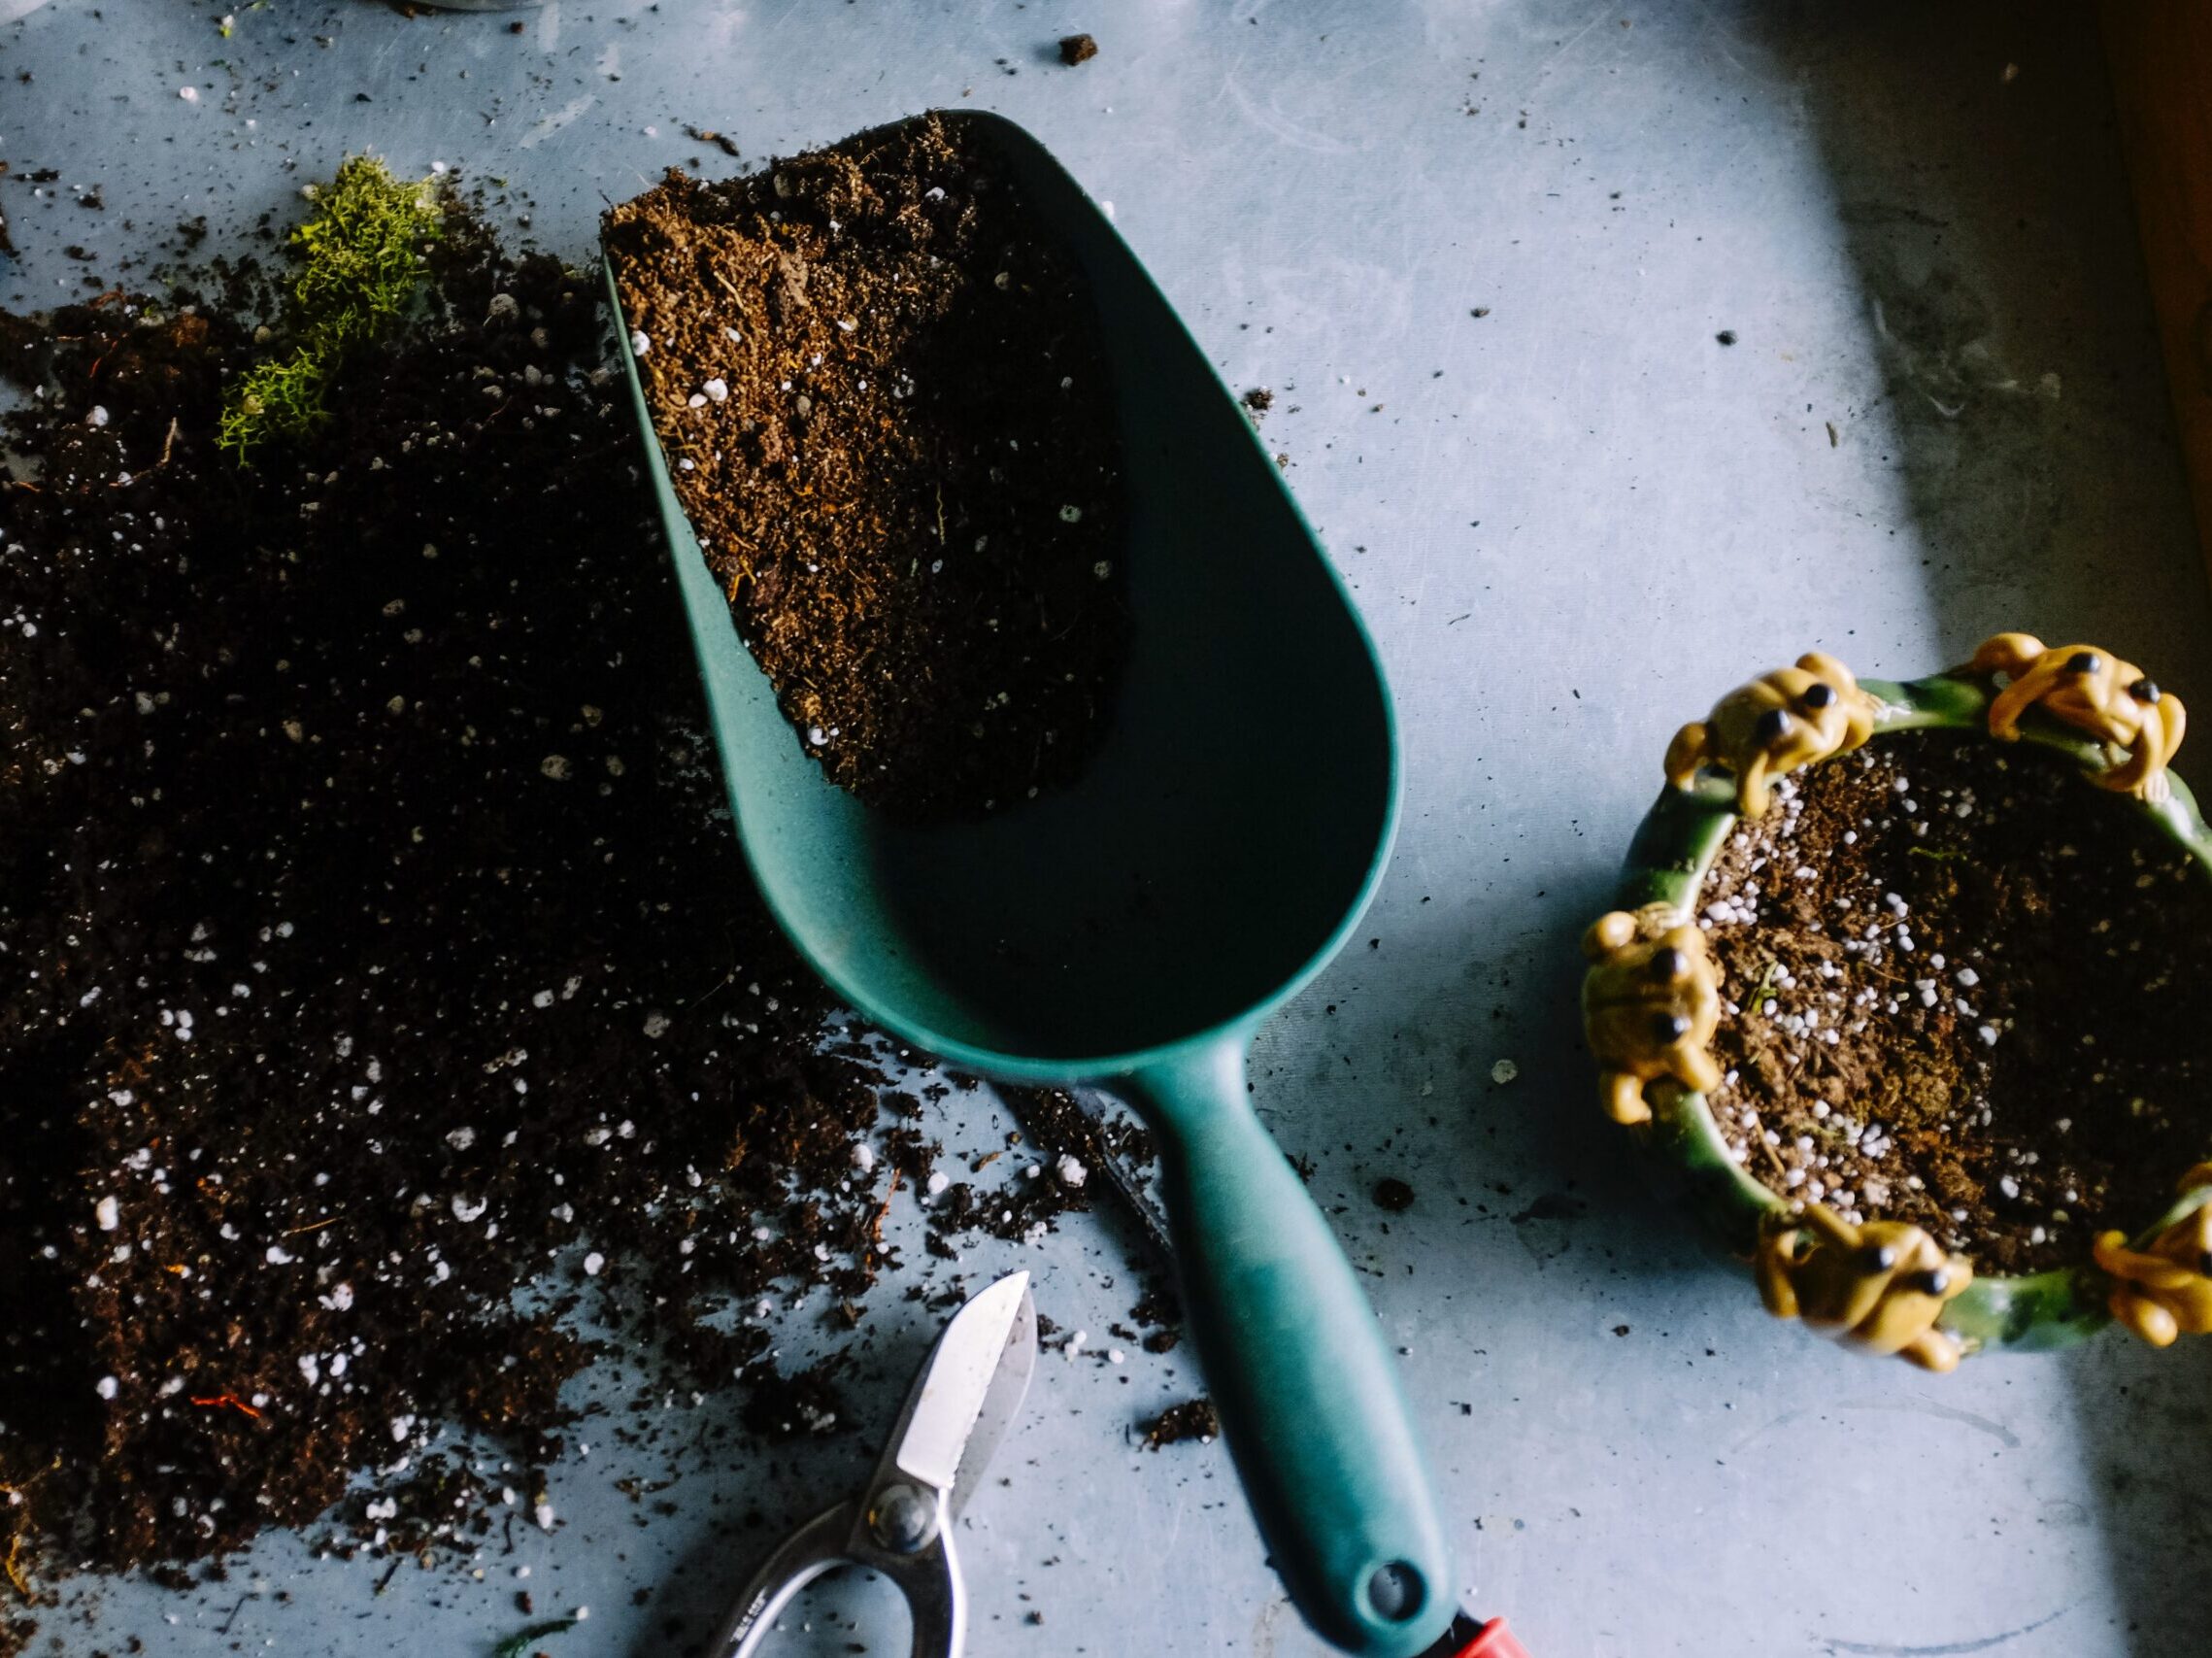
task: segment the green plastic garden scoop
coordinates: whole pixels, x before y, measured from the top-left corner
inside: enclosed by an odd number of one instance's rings
[[[1388,1349],[1351,1269],[1295,1173],[1253,1115],[1243,1063],[1254,1028],[1321,970],[1351,931],[1382,873],[1395,822],[1396,761],[1391,704],[1370,641],[1246,418],[1103,214],[1033,138],[1002,118],[964,114],[1086,269],[1100,315],[1125,457],[1132,654],[1105,743],[1076,784],[981,821],[917,827],[886,820],[830,783],[804,751],[745,647],[674,493],[635,373],[628,373],[743,845],[766,900],[804,956],[863,1019],[955,1065],[1014,1081],[1101,1084],[1126,1097],[1156,1133],[1190,1330],[1274,1566],[1306,1617],[1330,1641],[1357,1653],[1414,1654],[1445,1630],[1454,1601],[1442,1532]]]

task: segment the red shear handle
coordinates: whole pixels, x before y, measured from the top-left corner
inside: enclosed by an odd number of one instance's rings
[[[1531,1658],[1526,1650],[1510,1632],[1503,1618],[1495,1618],[1483,1625],[1471,1641],[1455,1654],[1455,1658]]]

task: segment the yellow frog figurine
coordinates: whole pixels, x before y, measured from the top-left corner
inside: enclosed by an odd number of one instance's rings
[[[1716,704],[1706,721],[1683,726],[1669,745],[1665,759],[1666,776],[1677,789],[1690,790],[1701,765],[1711,764],[1735,775],[1738,812],[1745,818],[1762,818],[1769,804],[1773,779],[1806,764],[1856,749],[1872,735],[1875,712],[1872,698],[1860,690],[1850,668],[1823,652],[1808,652],[1792,667],[1777,669],[1728,694]]]
[[[1974,673],[2004,673],[2010,682],[1994,699],[1989,710],[1989,730],[2001,739],[2017,739],[2019,719],[2032,705],[2040,705],[2062,722],[2090,734],[2114,752],[2115,761],[2095,776],[2100,785],[2159,803],[2171,795],[2165,768],[2185,735],[2186,712],[2180,698],[2164,693],[2136,666],[2094,647],[2075,645],[2048,648],[2031,634],[2010,632],[1994,635],[1980,647],[1968,667]]]
[[[1722,1074],[1706,1050],[1720,1020],[1720,998],[1701,931],[1661,904],[1639,914],[1615,910],[1598,919],[1584,935],[1583,950],[1592,964],[1584,980],[1583,1008],[1587,1039],[1600,1067],[1603,1103],[1608,1115],[1624,1126],[1648,1122],[1653,1114],[1644,1095],[1645,1083],[1668,1076],[1701,1094],[1721,1086]]]
[[[1778,1318],[1800,1318],[1819,1334],[1877,1355],[1899,1355],[1927,1370],[1945,1373],[1956,1368],[1961,1353],[1957,1340],[1934,1325],[1946,1303],[1966,1289],[1973,1276],[1969,1263],[1946,1254],[1933,1238],[1917,1227],[1898,1221],[1849,1222],[1824,1204],[1811,1203],[1792,1221],[1770,1227],[1762,1236],[1754,1266],[1763,1304]]]
[[[2206,1202],[2163,1230],[2142,1252],[2128,1248],[2124,1235],[2116,1231],[2101,1234],[2092,1246],[2095,1265],[2116,1279],[2107,1301],[2114,1317],[2152,1346],[2169,1346],[2179,1335],[2212,1333],[2212,1202]],[[2193,1167],[2181,1182],[2184,1193],[2212,1183],[2212,1163]]]

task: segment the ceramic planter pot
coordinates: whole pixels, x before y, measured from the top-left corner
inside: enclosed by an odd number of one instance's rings
[[[2027,634],[1994,638],[1967,667],[1907,683],[1859,682],[1833,659],[1812,655],[1726,697],[1706,723],[1683,728],[1666,760],[1670,783],[1641,824],[1628,853],[1617,906],[1586,937],[1585,1027],[1604,1075],[1604,1105],[1646,1148],[1662,1182],[1684,1198],[1733,1254],[1753,1261],[1768,1308],[1874,1353],[1897,1353],[1939,1370],[1979,1350],[2044,1351],[2073,1344],[2118,1317],[2155,1345],[2212,1326],[2212,1164],[2175,1171],[2182,1196],[2130,1241],[2107,1233],[2079,1266],[2020,1276],[1978,1275],[1912,1227],[1882,1221],[1857,1227],[1780,1197],[1736,1164],[1704,1098],[1721,1078],[1705,1048],[1719,1020],[1720,997],[1695,921],[1704,879],[1742,813],[1760,814],[1775,777],[1905,729],[1939,727],[2013,736],[2069,754],[2192,855],[2194,876],[2212,881],[2212,836],[2189,791],[2163,769],[2182,733],[2182,709],[2130,665],[2086,646],[2048,651]]]

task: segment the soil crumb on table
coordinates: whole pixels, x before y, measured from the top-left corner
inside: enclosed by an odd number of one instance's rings
[[[698,142],[713,145],[724,154],[733,158],[741,158],[741,151],[734,141],[724,133],[691,124],[686,124],[683,129],[686,135]]]
[[[1209,1399],[1199,1398],[1173,1404],[1145,1426],[1145,1448],[1156,1451],[1167,1445],[1191,1441],[1210,1442],[1220,1436],[1218,1412]]]
[[[2199,1005],[2212,973],[2212,890],[2192,860],[2131,802],[2094,787],[2071,759],[2027,742],[2001,745],[1975,733],[1901,732],[1783,781],[1767,818],[1737,826],[1697,897],[1726,1007],[1713,1051],[1727,1079],[1707,1101],[1735,1161],[1782,1197],[1825,1203],[1854,1220],[1884,1218],[1915,1223],[1987,1271],[2023,1272],[2083,1262],[2098,1230],[2139,1231],[2167,1206],[2177,1178],[2212,1147],[2212,1026]]]
[[[318,1548],[463,1562],[524,1528],[558,1528],[544,1475],[575,1431],[561,1388],[594,1357],[567,1315],[587,1313],[642,1373],[638,1409],[595,1428],[680,1468],[740,1454],[739,1435],[844,1432],[834,1366],[786,1370],[769,1350],[790,1307],[812,1290],[849,1329],[878,1278],[907,1267],[883,1230],[894,1204],[926,1206],[933,1252],[969,1228],[1035,1238],[1095,1188],[1003,1167],[1004,1194],[944,1174],[922,1115],[950,1086],[887,1087],[885,1049],[860,1031],[824,1034],[829,1004],[758,904],[730,826],[594,280],[542,255],[509,256],[449,198],[422,321],[345,369],[318,432],[242,465],[216,448],[223,387],[269,350],[252,339],[275,284],[241,266],[197,293],[106,294],[36,319],[0,313],[0,368],[42,389],[6,424],[28,474],[0,477],[0,1597],[50,1596],[54,1573],[221,1556],[273,1525],[316,1527]]]
[[[1100,49],[1094,37],[1088,33],[1076,33],[1061,38],[1058,44],[1059,56],[1062,63],[1070,67],[1077,66],[1096,56]]]
[[[1093,307],[1070,254],[1037,225],[998,158],[964,122],[936,118],[772,164],[758,175],[709,186],[679,174],[609,214],[608,236],[637,364],[677,491],[735,619],[806,749],[843,788],[906,817],[1003,810],[1074,776],[1090,757],[1107,719],[1126,644],[1122,463]]]

